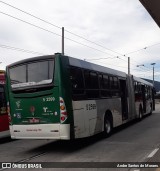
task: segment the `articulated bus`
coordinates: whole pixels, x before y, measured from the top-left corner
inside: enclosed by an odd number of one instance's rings
[[[9,123],[7,111],[7,103],[5,89],[5,71],[1,70],[0,71],[0,138],[9,136],[10,135],[9,130]]]
[[[9,115],[10,119],[10,131],[12,139],[60,139],[67,140],[88,137],[103,132],[106,137],[111,134],[113,128],[137,118],[142,119],[143,115],[152,113],[153,105],[153,95],[152,97],[153,85],[141,79],[116,70],[90,63],[82,60],[62,55],[58,53],[53,55],[37,57],[23,60],[7,66],[7,86],[8,90],[10,111]]]

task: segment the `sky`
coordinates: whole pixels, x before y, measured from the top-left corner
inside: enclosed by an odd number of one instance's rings
[[[50,55],[61,51],[62,29],[63,26],[65,30],[64,51],[65,55],[71,56],[77,58],[122,71],[128,73],[128,57],[130,57],[131,74],[140,77],[151,79],[153,79],[153,65],[150,63],[157,63],[154,65],[155,73],[155,80],[160,82],[160,47],[160,29],[142,5],[138,0],[131,1],[127,0],[92,0],[88,1],[84,0],[34,0],[30,1],[26,0],[0,0],[0,69],[5,69],[6,66],[14,62],[24,59],[37,56],[46,55]],[[39,20],[30,15],[28,15],[21,11],[24,11],[41,19]]]

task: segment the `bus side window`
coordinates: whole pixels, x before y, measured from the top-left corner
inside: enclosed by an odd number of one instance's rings
[[[146,98],[148,101],[151,97],[150,92],[150,87],[148,86],[146,86]]]
[[[100,81],[101,95],[103,97],[110,97],[110,91],[109,76],[107,75],[99,75],[99,77],[101,81]]]
[[[138,89],[138,84],[135,80],[134,85],[134,90],[135,96],[135,100],[139,100]]]
[[[149,86],[149,98],[150,100],[152,95],[151,94],[151,88]]]
[[[112,96],[115,96],[116,97],[120,96],[119,87],[118,78],[116,77],[110,77],[111,88],[112,92]]]
[[[104,87],[102,88],[107,89],[111,88],[110,87],[109,82],[109,76],[107,75],[103,75],[103,83]]]
[[[113,85],[114,89],[117,90],[119,89],[118,78],[117,77],[113,77],[114,82]]]
[[[138,83],[138,91],[140,94],[142,90],[141,86],[142,87],[141,83]]]
[[[74,67],[70,67],[70,78],[72,86],[72,93],[75,95],[79,95],[84,94],[84,84],[82,70],[79,68]]]
[[[92,72],[92,71],[85,70],[84,74],[85,80],[86,92],[87,96],[89,99],[94,98],[99,98],[99,87],[98,80],[98,76],[96,72]]]

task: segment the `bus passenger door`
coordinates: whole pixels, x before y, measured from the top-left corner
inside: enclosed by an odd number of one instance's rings
[[[120,92],[121,96],[121,100],[122,114],[122,120],[124,120],[128,119],[128,104],[127,95],[127,91],[126,80],[120,80],[120,88],[121,94]]]

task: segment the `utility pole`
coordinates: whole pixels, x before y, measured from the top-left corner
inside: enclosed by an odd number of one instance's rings
[[[157,63],[151,63],[152,66],[153,64],[153,87],[154,85],[154,65]]]
[[[155,90],[154,88],[152,92],[153,100],[153,110],[155,110]],[[154,65],[157,63],[151,63],[152,66],[153,64],[153,88],[154,86]]]
[[[130,57],[128,57],[128,75],[130,75]]]
[[[64,27],[62,27],[62,55],[64,55]]]

